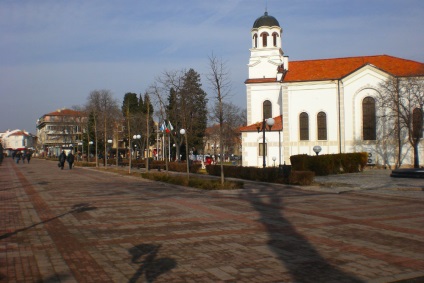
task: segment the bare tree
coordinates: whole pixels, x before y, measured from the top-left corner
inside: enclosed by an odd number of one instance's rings
[[[96,167],[98,167],[98,142],[99,130],[100,108],[100,92],[96,90],[91,92],[90,93],[88,97],[86,107],[87,111],[88,112],[92,119],[93,125],[95,149],[95,159]]]
[[[239,107],[230,102],[231,103],[225,103],[225,101],[222,105],[223,119],[223,127],[222,132],[223,136],[222,141],[223,143],[219,145],[222,146],[226,156],[230,154],[235,152],[237,147],[241,146],[241,139],[240,135],[239,128],[247,123],[246,116],[246,110]],[[220,103],[216,102],[209,113],[209,117],[211,121],[219,121],[219,104]],[[212,133],[216,132],[217,140],[219,140],[219,126],[216,126],[212,132]]]
[[[94,125],[95,143],[96,165],[98,168],[98,162],[99,142],[102,142],[104,151],[103,157],[104,161],[104,165],[106,166],[107,150],[107,146],[108,134],[113,133],[113,122],[117,119],[119,114],[119,110],[117,101],[113,98],[111,92],[108,90],[93,90],[89,95],[88,99],[87,108],[93,117]]]
[[[388,124],[387,129],[393,129],[398,143],[398,153],[396,167],[400,167],[402,160],[402,149],[405,142],[404,136],[414,150],[414,168],[419,168],[419,156],[418,147],[423,135],[423,116],[424,94],[424,82],[423,78],[409,77],[404,78],[392,77],[380,84],[380,90],[378,100],[378,104]],[[394,133],[390,130],[387,130],[389,134]]]
[[[220,155],[221,177],[221,184],[223,185],[225,180],[223,166],[224,153],[223,151],[224,145],[223,137],[224,133],[223,131],[224,125],[224,99],[228,96],[231,89],[231,84],[229,80],[229,74],[226,67],[225,63],[220,59],[219,59],[212,53],[209,57],[209,68],[210,70],[207,76],[207,79],[214,93],[216,101],[215,114],[214,116],[219,124],[219,131]]]
[[[103,136],[104,153],[103,156],[104,166],[107,167],[107,159],[108,153],[107,149],[108,145],[108,140],[112,138],[114,129],[113,128],[114,123],[119,119],[120,113],[117,100],[113,98],[111,92],[107,90],[101,90],[100,103],[100,112]]]
[[[126,135],[128,142],[129,150],[128,154],[129,166],[129,173],[131,173],[132,161],[132,154],[131,156],[132,149],[131,138],[134,131],[136,120],[136,116],[137,112],[138,104],[137,94],[133,93],[126,93],[124,97],[124,99],[122,107],[122,111],[124,118],[124,122],[126,131]]]
[[[149,93],[151,94],[152,101],[156,106],[157,110],[156,115],[158,119],[158,123],[164,124],[167,118],[166,113],[166,108],[167,106],[165,100],[166,95],[163,93],[167,91],[166,83],[164,85],[160,78],[156,78],[156,80],[150,87]],[[163,150],[162,155],[165,160],[165,168],[168,172],[168,161],[167,149],[169,145],[167,147],[167,141],[164,129],[162,129],[163,139]]]
[[[159,77],[156,80],[158,86],[161,91],[162,98],[160,98],[161,103],[162,102],[165,109],[165,115],[164,120],[167,120],[168,126],[171,122],[175,128],[180,128],[184,127],[182,122],[180,119],[179,114],[182,110],[176,100],[178,100],[178,93],[180,93],[184,85],[184,74],[187,72],[184,70],[180,70],[176,71],[166,71]],[[175,144],[176,158],[179,159],[180,153],[180,149],[184,141],[183,137],[180,135],[179,131],[175,130],[175,132],[169,132],[169,137],[173,144]]]

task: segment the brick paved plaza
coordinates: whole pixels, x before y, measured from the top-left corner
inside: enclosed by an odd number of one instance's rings
[[[424,282],[424,192],[419,188],[412,194],[389,190],[349,190],[339,194],[331,193],[331,189],[311,190],[259,183],[248,183],[242,191],[203,191],[85,168],[59,170],[55,162],[33,159],[30,164],[17,164],[7,157],[0,168],[0,282],[406,282]],[[361,175],[356,174],[357,182],[361,182]],[[372,177],[368,176],[367,182],[372,182]]]

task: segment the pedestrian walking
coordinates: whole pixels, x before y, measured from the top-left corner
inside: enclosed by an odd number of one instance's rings
[[[19,151],[17,151],[15,156],[16,160],[16,162],[18,165],[21,158],[21,152]]]
[[[24,151],[22,151],[22,157],[21,155],[22,161],[23,165],[24,164],[26,159],[26,152]]]
[[[67,157],[67,159],[69,166],[70,171],[72,168],[72,166],[74,162],[74,156],[71,151],[70,151]]]
[[[62,151],[62,152],[59,156],[59,161],[58,165],[61,169],[62,171],[64,167],[64,164],[67,158],[65,152],[66,151]]]
[[[30,162],[30,160],[32,156],[32,152],[27,152],[26,156],[27,160],[28,165]]]
[[[0,164],[1,166],[4,156],[2,143],[0,143]]]

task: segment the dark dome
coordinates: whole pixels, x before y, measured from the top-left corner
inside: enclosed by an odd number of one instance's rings
[[[271,27],[272,26],[276,26],[280,27],[279,23],[273,16],[269,16],[267,12],[265,12],[264,15],[255,20],[253,27],[254,28],[258,28],[263,26],[267,26]]]

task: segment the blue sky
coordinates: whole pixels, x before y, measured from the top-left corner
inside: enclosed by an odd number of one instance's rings
[[[212,53],[226,61],[232,84],[232,95],[229,101],[241,107],[246,108],[245,87],[244,82],[247,77],[247,66],[251,44],[250,31],[255,20],[262,15],[267,7],[268,13],[276,18],[283,29],[282,44],[284,53],[293,61],[298,60],[386,54],[407,59],[424,62],[424,0],[293,0],[217,0],[213,1],[175,0],[150,1],[140,0],[36,0],[0,0],[0,131],[11,129],[24,129],[34,134],[36,120],[43,115],[61,108],[84,104],[90,91],[97,89],[109,89],[120,104],[126,92],[144,93],[158,75],[167,70],[178,70],[192,68],[202,75],[203,88],[207,92],[211,92],[204,76],[208,71],[208,56]]]

